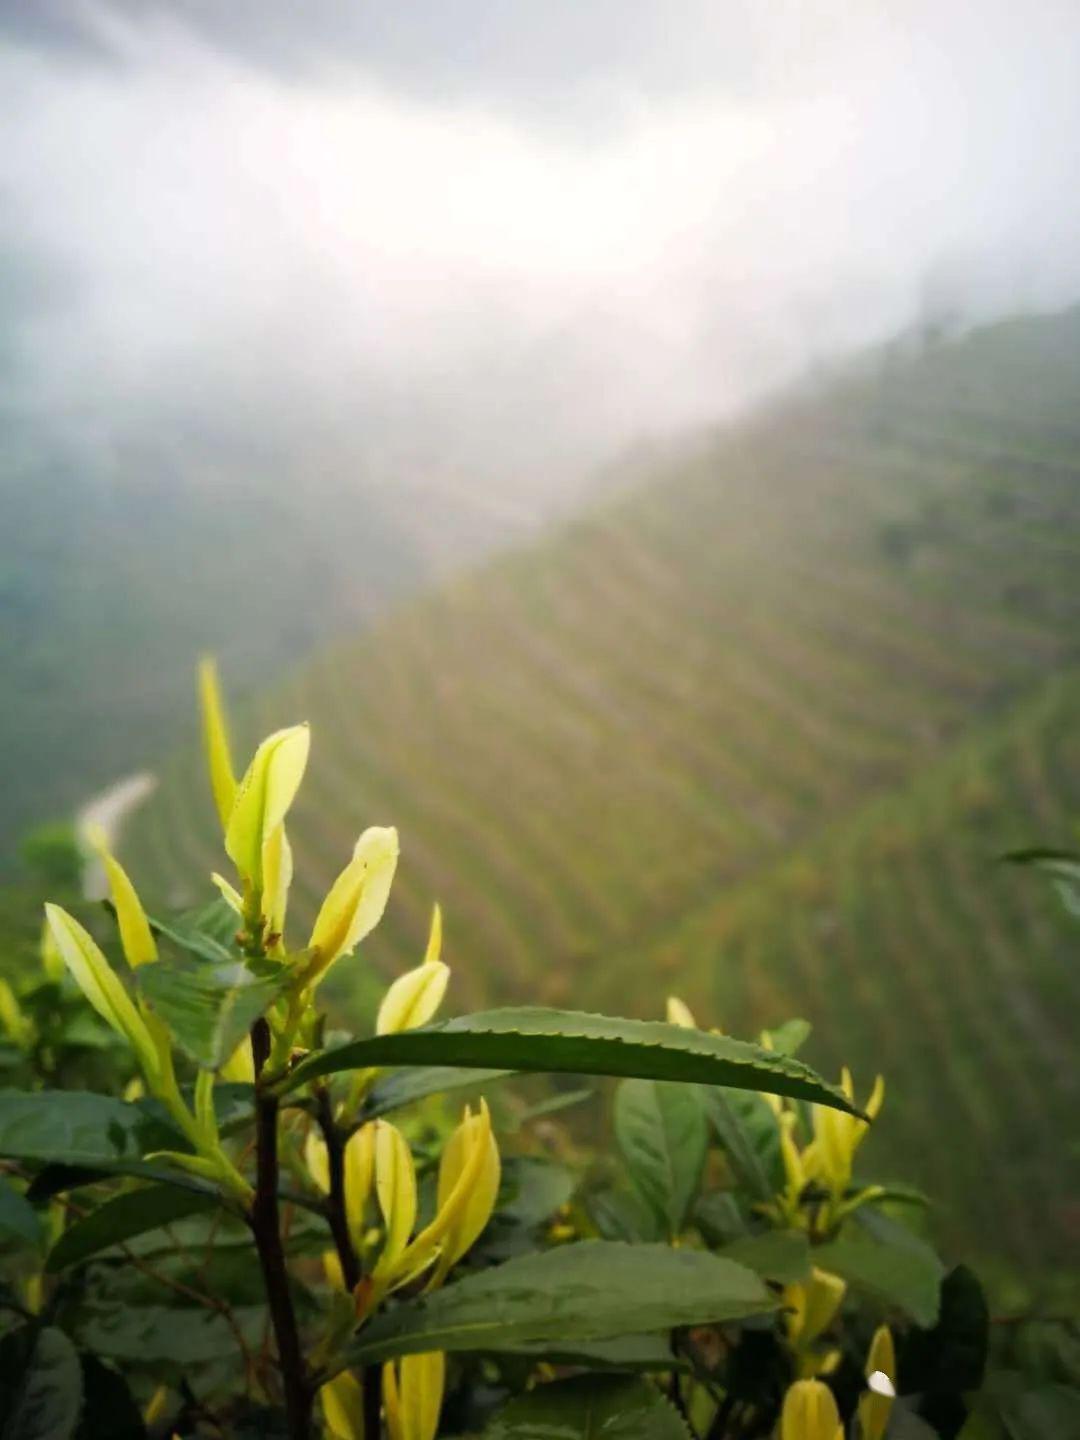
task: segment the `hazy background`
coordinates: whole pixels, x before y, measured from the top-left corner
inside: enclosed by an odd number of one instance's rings
[[[211,436],[225,468],[230,445],[259,444],[306,471],[334,470],[337,482],[425,486],[504,516],[542,512],[597,463],[644,433],[717,417],[816,360],[896,330],[926,308],[951,307],[970,317],[1061,302],[1080,293],[1078,107],[1080,13],[1069,3],[680,3],[333,3],[20,3],[0,6],[0,227],[5,395],[90,457],[139,445],[169,456],[194,433]],[[217,464],[191,460],[180,480],[216,479]]]
[[[195,899],[221,845],[193,747],[192,668],[200,650],[220,654],[243,748],[272,725],[310,716],[317,743],[295,820],[294,923],[311,912],[363,824],[399,823],[404,856],[387,919],[332,998],[355,1017],[384,977],[419,954],[433,899],[444,901],[457,1007],[511,998],[656,1014],[669,990],[739,1034],[799,1011],[815,1023],[812,1063],[890,1075],[881,1155],[942,1199],[942,1225],[1034,1272],[1074,1263],[1080,1228],[1075,1035],[1080,979],[1052,899],[993,863],[1011,845],[1068,842],[1080,795],[1080,316],[1080,127],[1080,6],[1039,0],[763,3],[759,0],[340,0],[0,0],[0,872],[15,876],[19,836],[135,770],[152,771],[159,793],[123,832],[122,853],[153,903]]]

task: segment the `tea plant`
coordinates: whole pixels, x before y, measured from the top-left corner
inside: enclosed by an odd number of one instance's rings
[[[988,1317],[979,1286],[966,1270],[946,1270],[909,1220],[924,1204],[914,1192],[856,1174],[858,1151],[885,1098],[880,1078],[860,1101],[849,1075],[830,1086],[796,1056],[808,1027],[793,1021],[749,1044],[699,1027],[676,999],[661,1023],[538,1008],[497,1010],[438,1021],[450,982],[436,907],[425,957],[386,989],[370,1036],[339,1035],[319,1006],[322,983],[380,923],[399,859],[393,828],[365,829],[302,940],[287,915],[292,861],[285,823],[308,762],[309,730],[299,725],[269,735],[237,779],[214,670],[204,665],[200,683],[210,781],[233,874],[211,876],[218,895],[198,911],[162,919],[148,913],[103,834],[91,835],[110,893],[107,917],[49,903],[38,962],[0,983],[7,1088],[0,1093],[0,1438],[55,1440],[154,1435],[429,1440],[439,1435],[754,1440],[883,1440],[885,1434],[957,1436],[984,1368]],[[617,1153],[592,1152],[555,1117],[566,1094],[517,1113],[497,1096],[504,1083],[529,1071],[619,1077],[612,1110]]]

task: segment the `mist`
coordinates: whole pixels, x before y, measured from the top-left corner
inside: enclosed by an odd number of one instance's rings
[[[10,408],[42,416],[78,449],[120,446],[151,434],[159,447],[202,434],[211,453],[241,439],[379,487],[418,483],[507,514],[539,515],[579,488],[589,469],[640,438],[719,419],[818,363],[895,333],[941,299],[965,319],[1064,304],[1080,293],[1077,89],[1080,15],[1066,5],[877,8],[771,6],[768,19],[737,7],[723,20],[695,6],[669,16],[647,3],[626,21],[599,9],[596,34],[556,7],[529,55],[540,7],[521,7],[517,26],[481,6],[459,7],[449,48],[430,7],[431,31],[350,28],[346,8],[320,7],[301,45],[284,7],[229,8],[229,23],[200,6],[43,9],[33,22],[10,11],[0,65],[5,142],[0,160],[0,236],[7,317],[3,393]],[[470,63],[470,23],[484,54]],[[193,482],[221,467],[190,465]]]

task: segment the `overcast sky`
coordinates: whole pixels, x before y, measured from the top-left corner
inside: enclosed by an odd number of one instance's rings
[[[947,287],[976,316],[1080,298],[1080,8],[1073,0],[891,0],[797,4],[787,0],[407,0],[142,0],[104,5],[75,0],[0,0],[0,293],[11,386],[21,401],[97,437],[193,424],[264,429],[299,445],[363,446],[374,472],[387,475],[436,455],[503,496],[557,482],[641,434],[717,417],[820,357],[888,334],[914,317],[926,289]]]

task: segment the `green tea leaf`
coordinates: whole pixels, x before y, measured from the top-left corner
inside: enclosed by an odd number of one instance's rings
[[[45,1266],[47,1272],[54,1273],[84,1261],[110,1247],[194,1214],[216,1209],[217,1197],[182,1190],[169,1185],[152,1185],[133,1190],[110,1200],[66,1230],[49,1253]]]
[[[163,921],[151,915],[149,919],[151,928],[157,936],[165,938],[186,952],[204,960],[220,962],[236,958],[235,936],[242,926],[242,920],[225,900],[220,897],[202,906],[185,912],[168,921]]]
[[[533,1156],[509,1156],[502,1163],[502,1180],[494,1218],[533,1228],[547,1220],[572,1197],[575,1185],[574,1175],[563,1166],[555,1162]]]
[[[561,1347],[557,1341],[504,1349],[501,1354],[531,1355],[553,1364],[585,1367],[591,1370],[616,1370],[624,1372],[654,1373],[689,1369],[688,1360],[674,1353],[669,1334],[621,1336],[610,1340],[569,1342]]]
[[[509,1403],[484,1431],[483,1440],[689,1440],[690,1432],[669,1401],[648,1381],[638,1378],[586,1375],[539,1387]]]
[[[490,1083],[511,1076],[514,1072],[506,1069],[470,1070],[447,1066],[419,1067],[402,1069],[380,1077],[366,1096],[360,1115],[360,1121],[379,1117],[433,1095],[453,1090]]]
[[[206,963],[185,967],[157,964],[140,967],[138,974],[139,989],[183,1049],[204,1069],[216,1069],[229,1058],[254,1023],[275,1001],[291,981],[289,969],[279,966],[271,975],[257,976],[240,961],[232,959],[219,963]]]
[[[0,1440],[68,1440],[74,1433],[82,1402],[82,1376],[78,1355],[70,1340],[58,1329],[46,1327],[38,1331],[28,1327],[5,1335],[0,1345]]]
[[[707,1087],[703,1092],[705,1110],[728,1160],[734,1179],[753,1201],[766,1202],[772,1198],[774,1188],[750,1131],[738,1109],[722,1089]],[[762,1111],[767,1109],[765,1102],[761,1102]]]
[[[746,1218],[734,1193],[727,1190],[707,1190],[699,1199],[694,1208],[691,1222],[697,1227],[709,1248],[716,1250],[739,1239],[747,1238],[749,1234]]]
[[[930,1247],[899,1225],[895,1230],[903,1232],[903,1241],[884,1243],[849,1232],[840,1238],[814,1250],[814,1262],[818,1267],[839,1274],[853,1286],[871,1295],[883,1304],[901,1310],[922,1327],[935,1326],[939,1313],[941,1284],[945,1273],[942,1263]]]
[[[635,1242],[657,1242],[663,1238],[663,1229],[660,1217],[644,1200],[638,1191],[627,1187],[597,1191],[586,1196],[586,1208],[601,1237],[605,1240]]]
[[[809,1277],[811,1268],[811,1254],[806,1232],[778,1230],[742,1237],[725,1246],[720,1253],[725,1257],[747,1267],[765,1279],[785,1285],[799,1283]]]
[[[97,1296],[81,1304],[71,1319],[71,1327],[79,1343],[127,1368],[135,1365],[152,1369],[169,1364],[180,1367],[239,1358],[235,1333],[224,1316],[208,1308],[145,1304],[134,1305]],[[236,1326],[250,1345],[258,1345],[267,1316],[264,1306],[230,1304]]]
[[[84,1091],[54,1091],[28,1092],[0,1089],[0,1156],[45,1164],[54,1163],[113,1173],[133,1173],[129,1167],[141,1165],[143,1155],[156,1150],[189,1148],[180,1135],[161,1114],[140,1103],[131,1103]]]
[[[655,1245],[633,1246],[616,1242],[586,1241],[518,1258],[464,1278],[443,1290],[416,1298],[377,1316],[346,1350],[345,1365],[369,1364],[398,1355],[432,1350],[495,1352],[529,1344],[565,1349],[571,1342],[605,1340],[619,1336],[729,1320],[770,1311],[775,1303],[760,1279],[746,1268],[705,1252]]]
[[[700,1088],[696,1086],[632,1079],[623,1082],[616,1090],[614,1116],[615,1136],[631,1179],[643,1197],[664,1223],[670,1239],[681,1233],[699,1188],[707,1152],[708,1132]]]
[[[6,1180],[0,1177],[0,1248],[22,1245],[34,1247],[41,1243],[42,1233],[39,1219],[31,1203]]]
[[[452,1019],[430,1027],[357,1041],[309,1057],[288,1075],[280,1087],[284,1092],[315,1078],[343,1070],[384,1065],[431,1065],[610,1075],[714,1084],[792,1096],[851,1112],[852,1107],[839,1088],[828,1084],[801,1062],[728,1037],[697,1031],[661,1022],[630,1020],[534,1007],[491,1011]]]

